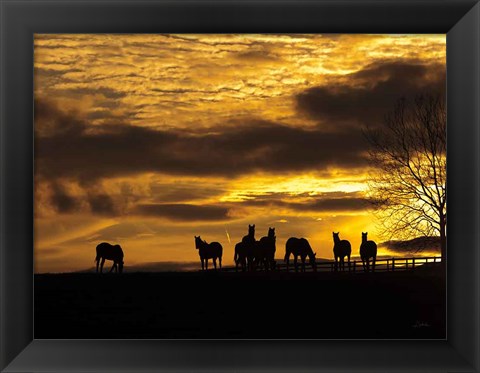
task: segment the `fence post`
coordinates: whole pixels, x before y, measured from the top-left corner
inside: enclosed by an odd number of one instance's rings
[[[436,261],[436,257],[432,258],[435,260],[433,260],[435,265]]]
[[[412,269],[415,269],[415,258],[413,258],[412,261]]]
[[[389,259],[387,259],[387,272],[390,270],[389,265]]]
[[[356,261],[354,261],[353,264],[353,271],[355,274],[356,270]]]
[[[408,270],[408,258],[405,259],[406,264],[405,265],[405,269]]]
[[[334,262],[330,263],[331,271],[332,273],[333,271],[333,265],[334,267],[333,263]]]
[[[395,269],[395,258],[392,258],[392,271],[396,270]]]

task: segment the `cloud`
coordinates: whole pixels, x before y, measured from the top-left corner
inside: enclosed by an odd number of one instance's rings
[[[229,219],[228,212],[229,212],[228,208],[224,206],[208,205],[176,204],[140,204],[135,208],[134,212],[140,215],[146,216],[163,217],[171,220],[182,221],[216,220],[222,220]]]
[[[156,182],[151,184],[149,188],[155,202],[159,202],[163,203],[167,202],[172,203],[206,199],[219,196],[225,193],[227,189],[220,187],[212,187],[208,185],[208,182],[201,185],[197,182],[191,181],[186,185],[179,185],[179,183],[162,183]]]
[[[80,202],[77,198],[73,196],[68,193],[64,186],[56,182],[52,182],[51,187],[50,204],[54,207],[57,212],[62,213],[68,213],[76,211],[80,207]]]
[[[384,247],[388,249],[396,252],[405,253],[413,253],[428,250],[436,251],[440,252],[440,237],[433,236],[431,237],[418,237],[410,240],[400,241],[395,240],[393,241],[388,241],[380,243],[378,247]]]
[[[243,206],[261,207],[265,206],[272,207],[285,208],[293,211],[302,212],[325,212],[360,211],[373,208],[370,201],[358,192],[347,193],[343,192],[331,192],[329,193],[324,193],[318,196],[310,196],[306,198],[306,194],[293,196],[285,193],[271,193],[254,197],[251,195],[247,196],[251,198],[237,204]],[[303,201],[291,201],[299,198]]]
[[[111,215],[115,214],[116,210],[115,208],[115,204],[112,198],[107,194],[92,194],[88,196],[88,202],[90,206],[92,213],[96,214],[105,215]]]
[[[368,124],[372,126],[378,125],[382,120],[385,114],[393,109],[396,101],[403,96],[412,97],[425,92],[444,92],[446,83],[446,73],[444,65],[432,64],[428,65],[416,62],[376,62],[359,71],[349,75],[345,81],[310,88],[300,93],[296,97],[297,109],[311,117],[331,126],[358,124]]]
[[[233,57],[241,61],[254,62],[252,63],[273,62],[280,62],[281,60],[279,57],[269,51],[268,49],[264,48],[265,49],[249,50],[240,52],[233,55]]]
[[[77,95],[81,96],[90,95],[101,95],[109,99],[119,99],[128,95],[124,92],[107,87],[98,87],[96,88],[73,88],[62,90],[57,90],[58,93],[62,95]]]
[[[155,128],[134,126],[123,123],[114,123],[97,126],[88,126],[78,113],[61,111],[49,102],[36,101],[36,171],[48,179],[63,177],[91,182],[96,179],[150,172],[159,172],[177,175],[202,175],[237,176],[256,171],[281,172],[295,172],[303,170],[323,170],[333,166],[348,168],[365,166],[367,162],[365,155],[366,145],[358,128],[345,134],[326,133],[319,130],[294,127],[271,122],[251,119],[236,127],[228,126],[216,126],[203,133],[193,130],[159,130]]]

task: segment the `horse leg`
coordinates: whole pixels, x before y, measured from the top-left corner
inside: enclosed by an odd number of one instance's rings
[[[370,270],[370,258],[367,258],[366,261],[366,272],[368,273]]]
[[[204,271],[204,260],[205,259],[201,258],[201,263],[202,271]]]
[[[100,273],[103,273],[103,267],[105,262],[105,258],[102,258],[101,264],[100,267]]]
[[[372,259],[372,272],[375,272],[375,265],[376,261],[376,257],[375,255]]]
[[[116,270],[116,262],[114,262],[109,272],[110,274],[112,272],[115,267]]]
[[[208,258],[205,258],[205,268],[208,272]]]
[[[351,268],[350,255],[348,255],[348,272],[350,273],[351,272]]]
[[[338,271],[338,258],[339,257],[335,256],[335,261],[334,270],[337,271]]]
[[[294,259],[294,264],[295,272],[298,272],[297,262],[298,260],[297,256],[295,254]]]
[[[222,269],[222,259],[223,258],[219,257],[219,268]]]
[[[305,272],[305,257],[301,257],[302,267],[302,272]]]
[[[98,256],[96,259],[96,272],[98,273],[100,259]]]

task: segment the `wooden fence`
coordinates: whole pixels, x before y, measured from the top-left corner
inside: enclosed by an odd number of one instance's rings
[[[413,270],[422,266],[428,263],[434,265],[441,263],[441,257],[432,256],[428,257],[410,257],[406,258],[394,257],[377,259],[375,265],[375,271],[383,272]],[[318,272],[331,272],[335,271],[335,261],[317,261],[316,264]],[[363,265],[360,259],[355,258],[355,260],[350,260],[350,271],[354,273],[363,273],[364,271]],[[281,259],[277,259],[276,266],[278,271],[286,271],[286,265]],[[307,258],[306,265],[306,271],[311,273],[312,269]],[[228,272],[235,271],[235,267],[224,267],[223,270]],[[293,260],[290,260],[289,271],[295,271]],[[348,262],[345,262],[345,271],[349,271]],[[301,263],[299,260],[298,263],[299,271],[301,268]],[[240,266],[238,271],[241,271]]]

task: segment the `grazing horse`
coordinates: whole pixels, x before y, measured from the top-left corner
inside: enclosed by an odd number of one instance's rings
[[[314,253],[308,241],[304,238],[298,238],[292,237],[287,240],[286,245],[286,252],[284,260],[287,265],[287,273],[289,269],[289,258],[292,253],[294,257],[294,262],[295,272],[298,272],[297,261],[298,256],[300,256],[302,264],[302,272],[305,272],[305,260],[308,255],[309,259],[309,262],[314,272],[316,272],[316,253]]]
[[[98,273],[100,259],[102,259],[100,266],[100,273],[102,273],[105,260],[111,260],[114,262],[112,267],[109,272],[112,272],[114,268],[116,272],[122,273],[124,264],[123,257],[124,259],[124,254],[120,245],[112,245],[108,243],[104,242],[96,246],[96,257],[94,261],[96,261],[96,272]]]
[[[360,256],[362,261],[363,267],[365,272],[369,272],[370,266],[369,268],[370,258],[372,258],[372,272],[376,271],[375,270],[375,265],[377,253],[377,246],[375,242],[371,240],[367,240],[368,232],[362,232],[362,242],[360,248]]]
[[[212,242],[208,244],[208,243],[200,238],[200,236],[195,236],[195,247],[199,250],[199,254],[201,261],[202,270],[208,270],[208,258],[213,260],[214,267],[216,270],[216,261],[218,257],[219,263],[220,270],[222,267],[222,257],[223,249],[220,243],[216,242]]]
[[[333,236],[334,246],[333,251],[335,259],[335,271],[337,271],[339,266],[340,261],[340,270],[345,271],[345,266],[344,257],[347,256],[348,260],[348,268],[350,272],[350,268],[351,245],[348,240],[340,240],[339,236],[339,232],[332,232]]]
[[[256,243],[254,249],[254,266],[263,266],[266,271],[275,269],[275,262],[274,258],[276,249],[276,243],[275,228],[269,228],[268,235],[263,237],[258,241]]]
[[[241,265],[244,272],[247,267],[251,270],[253,270],[254,255],[254,251],[256,243],[255,236],[255,224],[253,225],[249,225],[248,231],[248,235],[244,236],[241,242],[236,244],[235,248],[234,261],[236,265],[236,270],[238,270],[238,265]]]

